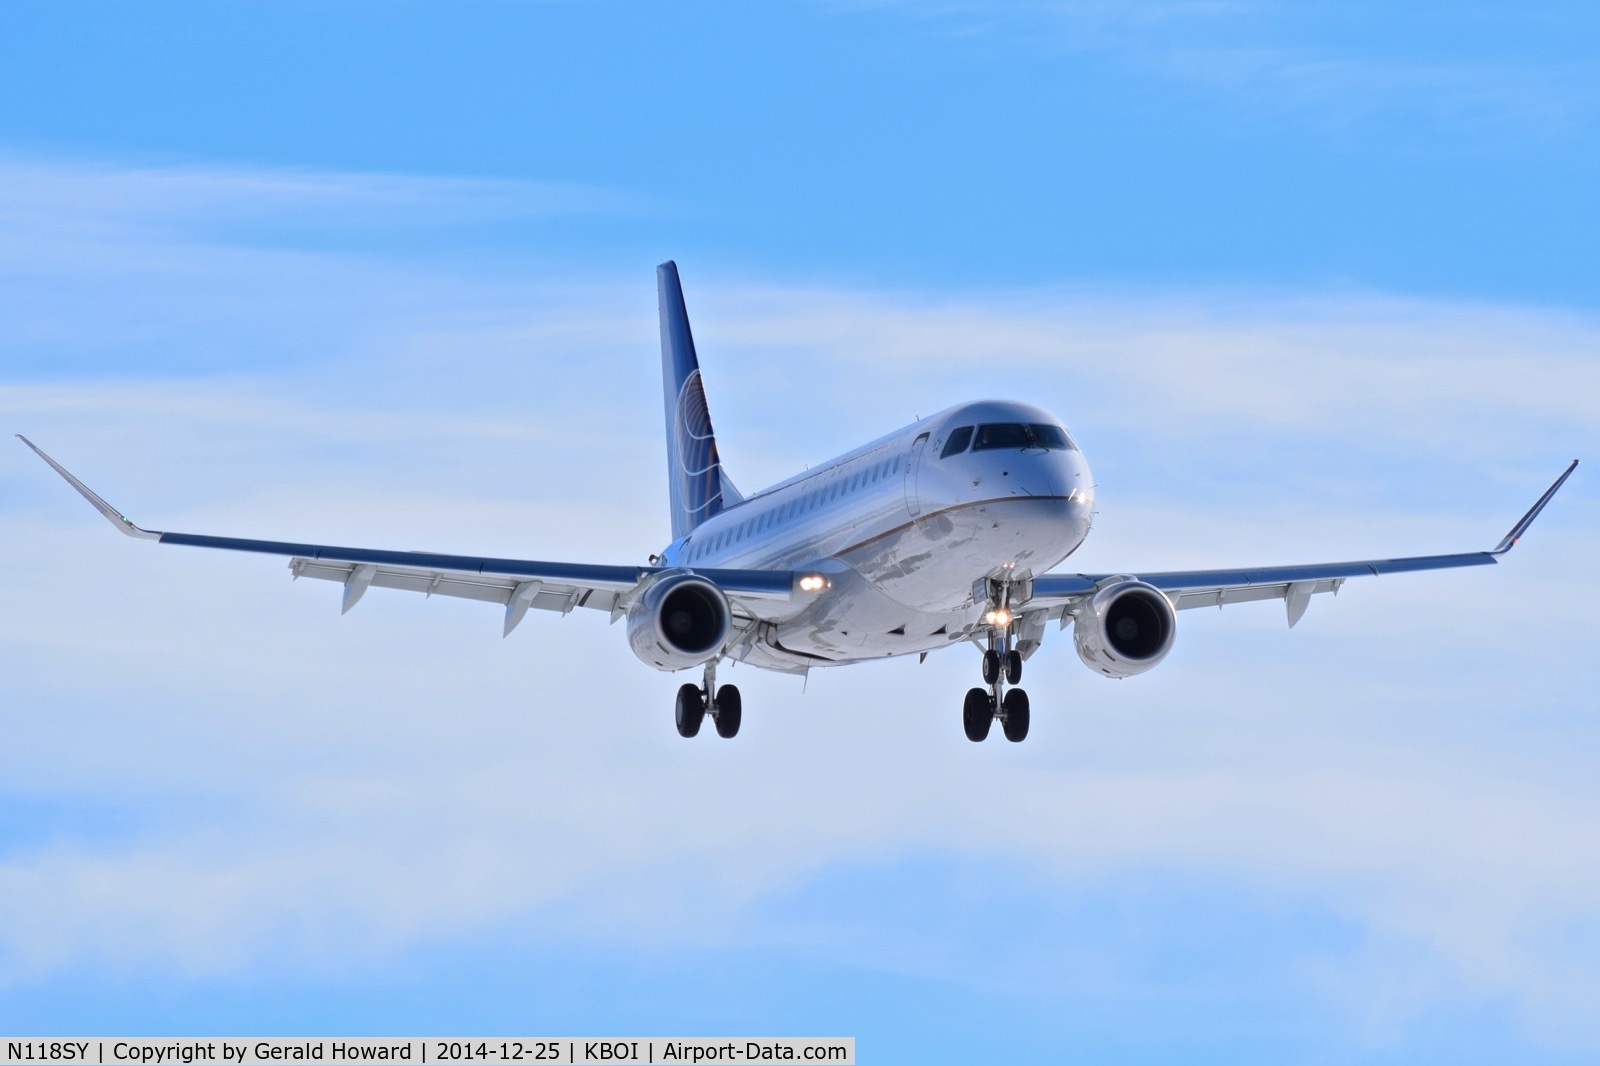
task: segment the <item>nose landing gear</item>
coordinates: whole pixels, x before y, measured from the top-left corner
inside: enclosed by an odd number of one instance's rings
[[[737,736],[742,720],[742,697],[737,687],[730,684],[717,687],[715,681],[715,660],[706,664],[702,686],[684,684],[678,690],[675,703],[675,725],[680,736],[688,738],[697,736],[707,712],[711,715],[717,734],[725,739]]]

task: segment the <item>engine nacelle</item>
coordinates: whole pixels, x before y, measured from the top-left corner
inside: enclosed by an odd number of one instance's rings
[[[637,658],[659,670],[674,671],[702,664],[715,656],[725,644],[730,624],[730,612],[726,597],[714,583],[690,572],[662,578],[648,588],[627,613],[628,640]]]
[[[1155,666],[1167,655],[1174,643],[1176,627],[1176,613],[1170,601],[1154,586],[1130,578],[1109,584],[1097,591],[1077,615],[1074,624],[1074,638],[1079,656],[1086,665],[1107,677],[1123,678],[1139,674]]]

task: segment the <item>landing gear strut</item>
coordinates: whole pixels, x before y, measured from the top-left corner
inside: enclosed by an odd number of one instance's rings
[[[1012,646],[1014,635],[1014,620],[1010,610],[1010,584],[996,584],[996,607],[985,616],[989,622],[988,647],[982,654],[981,672],[986,688],[972,688],[966,695],[963,706],[963,728],[968,739],[976,743],[986,739],[996,718],[1001,721],[1004,734],[1009,741],[1020,742],[1028,735],[1031,715],[1027,693],[1015,686],[1021,681],[1023,661],[1020,652]]]
[[[737,736],[742,720],[742,697],[737,687],[730,684],[716,687],[715,661],[706,663],[702,685],[684,684],[678,690],[675,705],[675,723],[680,736],[687,738],[696,736],[707,713],[712,717],[717,734],[725,739]]]

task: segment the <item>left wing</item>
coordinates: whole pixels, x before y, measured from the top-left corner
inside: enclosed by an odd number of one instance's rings
[[[575,606],[608,611],[615,622],[664,568],[522,560],[271,541],[147,530],[139,527],[21,434],[19,438],[69,483],[118,530],[131,537],[163,543],[288,556],[294,576],[336,581],[344,585],[342,611],[349,611],[371,586],[383,587],[492,602],[506,607],[504,634],[508,635],[531,608],[569,613]],[[799,574],[791,571],[734,569],[698,569],[694,572],[716,584],[726,594],[735,613],[734,629],[758,620],[778,620],[791,614],[807,596],[798,595]]]
[[[1040,625],[1049,618],[1059,618],[1064,626],[1074,606],[1109,580],[1134,577],[1164,592],[1177,610],[1261,600],[1284,599],[1290,627],[1301,619],[1313,594],[1337,591],[1347,578],[1405,572],[1496,564],[1511,549],[1579,464],[1576,458],[1492,550],[1477,552],[1293,566],[1122,574],[1048,574],[1032,579],[1032,596],[1014,608],[1019,616],[1034,616]]]

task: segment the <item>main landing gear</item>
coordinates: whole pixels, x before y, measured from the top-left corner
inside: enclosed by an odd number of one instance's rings
[[[982,677],[988,688],[972,688],[967,692],[963,707],[963,728],[968,740],[979,742],[986,739],[996,717],[1000,720],[1005,737],[1014,743],[1026,739],[1030,723],[1030,704],[1026,692],[1019,688],[1006,688],[1019,684],[1022,674],[1022,656],[1012,646],[1011,618],[1007,609],[1001,608],[991,613],[1005,618],[1003,624],[997,619],[991,627],[988,639],[989,647],[982,655]]]
[[[678,691],[675,703],[675,723],[680,736],[687,738],[697,736],[707,712],[712,716],[717,734],[724,738],[732,738],[738,733],[742,719],[742,697],[737,687],[730,684],[717,688],[715,682],[715,661],[706,664],[703,685],[683,684]]]

